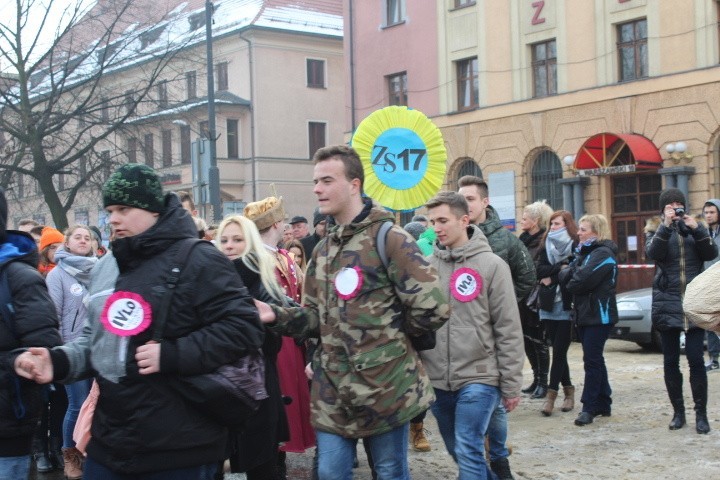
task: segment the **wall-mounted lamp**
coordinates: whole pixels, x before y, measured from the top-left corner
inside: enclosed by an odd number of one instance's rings
[[[563,162],[571,171],[575,172],[574,164],[576,156],[577,155],[565,155],[567,156],[563,157]]]
[[[665,146],[665,149],[669,155],[669,158],[673,160],[677,164],[683,159],[689,162],[694,156],[686,150],[688,150],[687,143],[680,141],[678,142],[670,143]]]

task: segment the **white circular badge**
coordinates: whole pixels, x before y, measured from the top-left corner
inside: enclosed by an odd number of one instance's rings
[[[74,296],[81,296],[83,292],[83,288],[80,284],[76,283],[71,285],[70,289],[70,293]]]
[[[128,336],[135,335],[147,329],[151,322],[151,307],[141,296],[131,292],[119,291],[111,295],[106,302],[105,307],[101,316],[101,320],[107,330],[117,335],[124,336]]]
[[[335,279],[335,289],[339,297],[346,300],[355,297],[361,288],[363,279],[359,267],[355,267],[353,268],[344,268],[337,273]]]

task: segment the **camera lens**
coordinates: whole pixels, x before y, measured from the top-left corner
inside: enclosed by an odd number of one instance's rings
[[[676,216],[679,217],[684,217],[685,213],[685,210],[682,208],[675,208],[674,211]]]

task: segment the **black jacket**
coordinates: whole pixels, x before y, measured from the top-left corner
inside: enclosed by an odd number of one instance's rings
[[[656,271],[653,284],[652,321],[657,330],[661,331],[671,328],[697,328],[686,320],[683,312],[682,299],[687,284],[703,271],[703,262],[714,259],[718,252],[718,247],[710,236],[708,230],[701,224],[693,231],[684,235],[679,232],[677,223],[673,223],[668,227],[661,223],[655,231],[646,231],[646,256],[656,262]]]
[[[0,269],[6,272],[14,310],[15,310],[13,332],[4,319],[0,319],[0,457],[29,455],[32,435],[42,406],[42,386],[18,377],[14,371],[14,360],[23,350],[15,350],[23,347],[38,346],[51,347],[62,344],[58,329],[58,323],[55,307],[48,293],[44,280],[37,270],[38,254],[34,239],[27,233],[9,231],[6,236],[6,243],[0,245]]]
[[[576,324],[581,327],[603,325],[612,325],[618,322],[618,315],[616,302],[617,266],[616,256],[618,247],[610,240],[603,240],[582,246],[579,253],[569,267],[560,271],[558,275],[560,283],[573,295],[573,306]]]
[[[173,375],[194,375],[211,372],[263,344],[263,329],[252,300],[229,260],[211,244],[203,243],[194,248],[187,259],[173,296],[161,344],[160,374],[140,375],[134,356],[137,348],[153,338],[153,324],[146,330],[130,337],[125,358],[127,375],[117,383],[98,376],[100,394],[93,421],[88,456],[114,471],[129,474],[195,466],[217,462],[225,457],[227,429],[189,406],[166,386],[161,377]],[[111,246],[120,271],[114,292],[131,292],[139,295],[150,304],[155,317],[165,293],[166,280],[178,249],[178,241],[185,238],[196,238],[196,226],[173,193],[166,196],[166,213],[162,214],[156,224],[141,234],[115,240]]]
[[[279,376],[277,366],[277,357],[282,345],[282,337],[278,334],[266,329],[264,342],[262,347],[265,363],[265,382],[268,398],[262,401],[256,414],[247,421],[246,427],[242,432],[238,432],[231,441],[231,472],[245,472],[260,465],[276,460],[279,443],[290,440],[290,435],[285,408],[279,382]],[[263,285],[259,274],[247,266],[241,257],[232,261],[252,297],[267,303],[277,303],[269,294]]]

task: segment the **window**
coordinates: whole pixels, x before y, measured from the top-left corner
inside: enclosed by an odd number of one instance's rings
[[[172,134],[171,130],[162,130],[162,161],[163,167],[168,167],[172,166]]]
[[[157,102],[158,108],[167,108],[168,104],[168,100],[167,81],[163,80],[158,83],[156,87],[157,91]]]
[[[556,42],[554,39],[532,45],[533,90],[533,97],[541,97],[557,94],[556,59]]]
[[[238,130],[238,120],[232,119],[228,119],[226,123],[227,129],[227,152],[228,158],[239,158]]]
[[[191,131],[190,126],[180,126],[180,146],[181,164],[191,164]]]
[[[125,90],[124,97],[123,101],[125,109],[126,114],[131,114],[135,108],[135,99],[133,90]]]
[[[617,47],[619,58],[620,81],[627,81],[647,77],[648,73],[647,29],[647,19],[638,20],[618,25],[617,28],[617,36],[618,38]]]
[[[326,146],[326,124],[322,122],[309,122],[308,127],[309,150],[309,154],[308,158],[312,158],[317,150]]]
[[[385,26],[390,26],[395,25],[401,23],[405,20],[405,0],[385,0],[385,4],[386,8],[385,11],[386,17],[385,15],[386,21]]]
[[[208,139],[210,138],[209,123],[208,121],[203,121],[199,122],[199,131],[202,138]]]
[[[325,88],[325,60],[307,59],[307,86],[311,88]]]
[[[144,156],[145,164],[153,168],[154,166],[154,143],[153,134],[146,134],[144,138]]]
[[[111,175],[112,171],[112,166],[110,150],[104,150],[100,152],[101,170],[103,177],[102,176],[103,183]]]
[[[562,186],[556,182],[562,178],[562,166],[559,158],[553,151],[545,150],[538,154],[532,166],[531,181],[531,186],[532,196],[530,202],[544,199],[555,210],[563,208],[563,203]]]
[[[478,177],[482,179],[483,175],[481,169],[473,159],[466,159],[462,164],[457,174],[456,179],[458,180],[464,176],[469,175]]]
[[[477,2],[474,0],[455,0],[454,3],[455,8],[460,8],[472,5],[473,5]]]
[[[57,185],[58,191],[62,191],[65,190],[65,174],[63,173],[59,173],[58,176],[58,180]]]
[[[392,75],[387,77],[389,93],[389,105],[404,106],[408,106],[407,93],[407,76],[406,71],[398,74]]]
[[[196,71],[186,72],[186,82],[187,98],[188,100],[197,98],[197,78]]]
[[[137,140],[134,136],[127,139],[126,155],[129,163],[137,163]]]
[[[478,62],[476,57],[457,62],[458,101],[458,110],[470,110],[479,106]]]
[[[217,87],[217,91],[224,91],[228,90],[228,62],[221,62],[216,65]]]

